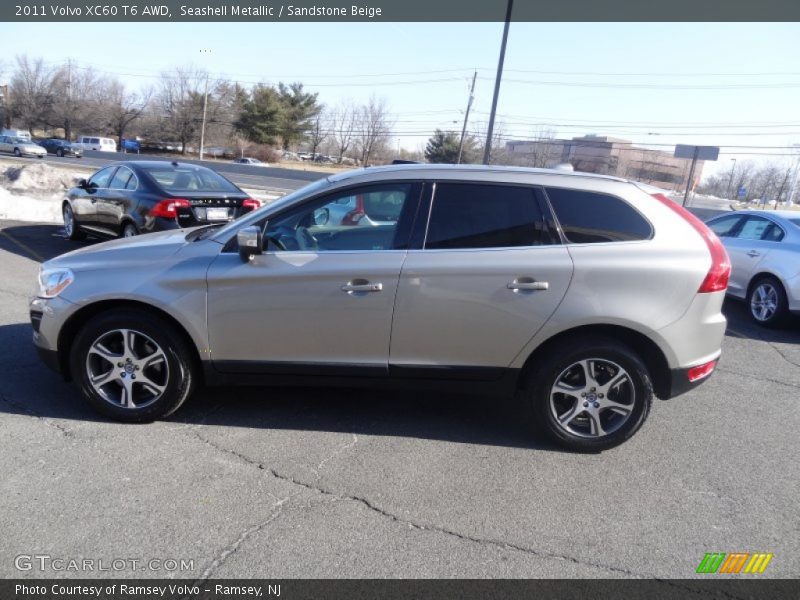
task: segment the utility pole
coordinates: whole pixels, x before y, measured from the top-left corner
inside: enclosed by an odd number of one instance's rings
[[[208,95],[209,73],[207,70],[206,72],[203,108],[201,130],[199,157],[200,160],[203,160],[204,152],[204,144],[206,120]],[[210,49],[201,49],[200,53],[210,53]]]
[[[791,203],[793,203],[797,185],[798,181],[798,175],[800,171],[800,156],[798,156],[791,183],[787,200]],[[795,150],[800,150],[800,145],[794,143]]]
[[[735,165],[737,160],[738,159],[734,158],[730,160],[733,162],[732,166],[729,181],[727,188],[726,197],[731,200],[731,194],[732,182],[734,177]]]
[[[483,164],[488,165],[490,157],[493,131],[497,105],[506,49],[508,33],[513,5],[513,0],[508,0],[505,22],[497,71],[491,111],[484,152]]]
[[[477,75],[477,71],[475,71],[473,77],[467,106],[460,140],[456,164],[460,164],[461,161],[465,137],[471,106],[474,100],[474,93]]]

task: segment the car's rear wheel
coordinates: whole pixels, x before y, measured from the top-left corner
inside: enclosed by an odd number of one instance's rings
[[[62,157],[64,156],[64,152],[63,149],[58,149],[56,153],[58,157]]]
[[[192,392],[196,378],[191,353],[181,334],[164,320],[145,311],[128,309],[110,311],[90,320],[79,333],[73,345],[70,357],[72,374],[89,404],[100,413],[113,419],[126,422],[147,422],[167,416],[177,410]]]
[[[122,232],[122,236],[120,237],[127,238],[134,237],[140,234],[135,224],[129,222],[124,225]]]
[[[757,324],[767,327],[777,327],[783,325],[789,317],[788,301],[785,290],[779,280],[771,276],[764,276],[752,282],[748,294],[748,304],[751,316]]]
[[[66,237],[71,240],[81,240],[85,238],[85,233],[76,222],[73,210],[69,204],[65,203],[62,208],[62,212],[64,224],[64,229]]]
[[[610,338],[600,337],[587,337],[560,343],[549,351],[546,358],[530,371],[521,394],[523,403],[536,428],[560,446],[577,451],[600,451],[616,446],[633,436],[646,420],[652,403],[653,391],[652,381],[647,368],[638,356],[627,346]]]

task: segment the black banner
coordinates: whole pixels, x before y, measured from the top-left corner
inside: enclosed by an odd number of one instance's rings
[[[537,599],[596,600],[612,599],[683,600],[687,599],[768,600],[797,599],[800,594],[799,580],[724,579],[710,576],[699,580],[278,580],[215,580],[199,582],[166,579],[156,580],[0,580],[0,599],[5,600],[86,600],[92,598],[104,600],[254,600],[258,598],[298,600],[351,600],[370,599],[391,600],[426,600],[458,598],[481,600],[499,600],[521,598]]]
[[[505,20],[506,0],[343,0],[331,2],[324,0],[291,0],[285,3],[262,0],[154,0],[150,2],[130,0],[4,0],[0,4],[0,21],[21,22],[187,22],[259,21],[272,22],[324,21],[333,22],[353,21],[410,22],[488,22]],[[516,0],[511,19],[518,22],[612,22],[668,21],[673,22],[750,21],[755,22],[800,21],[800,3],[796,0],[671,0],[664,2],[633,0],[572,0],[565,2],[554,0]]]

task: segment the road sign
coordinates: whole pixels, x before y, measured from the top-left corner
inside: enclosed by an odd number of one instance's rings
[[[696,146],[679,144],[675,146],[674,157],[679,158],[714,161],[718,160],[719,152],[719,147],[707,146]]]
[[[737,194],[738,199],[739,198],[745,198],[747,192],[746,187],[742,186],[743,187],[739,187]]]

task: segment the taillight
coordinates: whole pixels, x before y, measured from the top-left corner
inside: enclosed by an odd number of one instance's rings
[[[243,200],[242,205],[243,212],[247,212],[260,208],[261,204],[259,200],[251,198],[246,198],[248,199]]]
[[[697,293],[706,293],[723,291],[727,288],[731,269],[731,263],[724,246],[717,236],[698,218],[687,210],[662,194],[652,194],[653,197],[671,209],[683,218],[698,232],[705,242],[711,255],[712,263],[708,272]]]
[[[177,217],[177,212],[179,208],[190,208],[191,205],[189,201],[185,199],[176,198],[174,199],[165,199],[160,201],[150,210],[149,215],[155,217],[160,217],[173,219]]]
[[[716,364],[716,360],[688,369],[687,375],[689,382],[695,382],[708,376],[714,371]]]

